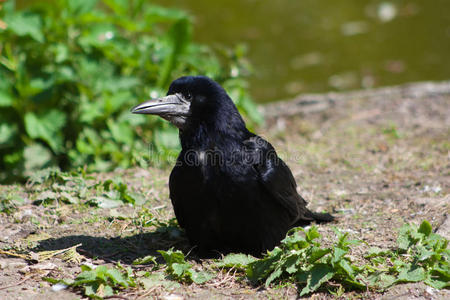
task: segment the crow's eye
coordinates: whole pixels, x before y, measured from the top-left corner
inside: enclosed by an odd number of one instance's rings
[[[191,93],[192,92],[186,92],[185,94],[185,98],[186,100],[191,101],[193,97]]]

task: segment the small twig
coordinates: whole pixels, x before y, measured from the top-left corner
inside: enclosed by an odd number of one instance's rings
[[[166,207],[166,205],[159,205],[161,206],[152,207],[153,210],[158,210]]]
[[[191,250],[190,248],[187,254],[186,255],[186,259],[190,254],[197,246],[198,245],[193,245],[195,246],[191,247]]]
[[[155,286],[147,291],[143,294],[142,295],[138,295],[135,299],[136,300],[141,299],[145,297],[150,294],[160,286],[158,285],[156,286]]]
[[[120,235],[122,235],[123,231],[131,224],[132,224],[132,221],[128,221],[130,222],[126,222],[123,226],[122,224],[120,231]]]
[[[112,295],[110,296],[106,296],[102,298],[105,299],[113,299],[115,298],[120,299],[129,300],[129,298],[123,296],[117,295]]]
[[[208,284],[208,286],[218,286],[229,281],[234,278],[236,271],[234,268],[230,268],[227,273],[226,273],[221,281],[214,283]],[[234,270],[234,274],[233,276],[229,276],[232,270]]]
[[[29,279],[33,277],[34,276],[26,276],[25,278],[14,284],[8,285],[9,286],[0,287],[0,290],[6,289],[12,287],[18,286],[23,283]]]

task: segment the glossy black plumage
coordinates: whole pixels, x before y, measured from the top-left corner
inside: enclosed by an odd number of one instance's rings
[[[216,251],[226,252],[230,251],[247,253],[258,255],[266,250],[270,250],[279,243],[289,229],[295,226],[308,224],[312,221],[330,221],[334,218],[328,214],[313,213],[306,208],[306,201],[297,193],[295,180],[289,168],[277,155],[272,145],[260,137],[248,131],[243,120],[234,104],[222,87],[211,79],[202,76],[192,77],[177,78],[171,85],[167,97],[147,102],[135,107],[132,112],[157,114],[179,126],[182,150],[172,171],[169,182],[170,196],[178,222],[185,231],[192,245],[197,245],[201,252]],[[159,108],[165,103],[171,104],[178,113],[171,114],[170,110]]]

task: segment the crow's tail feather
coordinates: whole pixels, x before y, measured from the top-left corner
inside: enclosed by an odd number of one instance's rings
[[[295,222],[294,226],[304,226],[309,224],[314,221],[318,223],[330,222],[336,219],[335,218],[335,217],[328,213],[321,213],[313,212],[307,209],[306,210],[302,216]]]

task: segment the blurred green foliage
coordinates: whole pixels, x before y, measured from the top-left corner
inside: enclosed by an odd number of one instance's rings
[[[261,121],[261,116],[249,97],[244,74],[247,69],[242,46],[232,50],[218,49],[214,51],[207,47],[192,42],[192,18],[182,11],[157,6],[143,0],[56,0],[49,3],[45,2],[32,5],[22,10],[16,9],[14,0],[4,3],[0,15],[3,26],[0,30],[0,182],[19,180],[43,167],[56,166],[65,169],[77,166],[86,166],[88,171],[101,171],[138,164],[145,167],[148,163],[163,163],[176,155],[179,146],[177,130],[159,118],[130,114],[129,109],[136,104],[149,98],[163,95],[171,81],[179,76],[201,74],[214,78],[226,88],[251,126]]]

